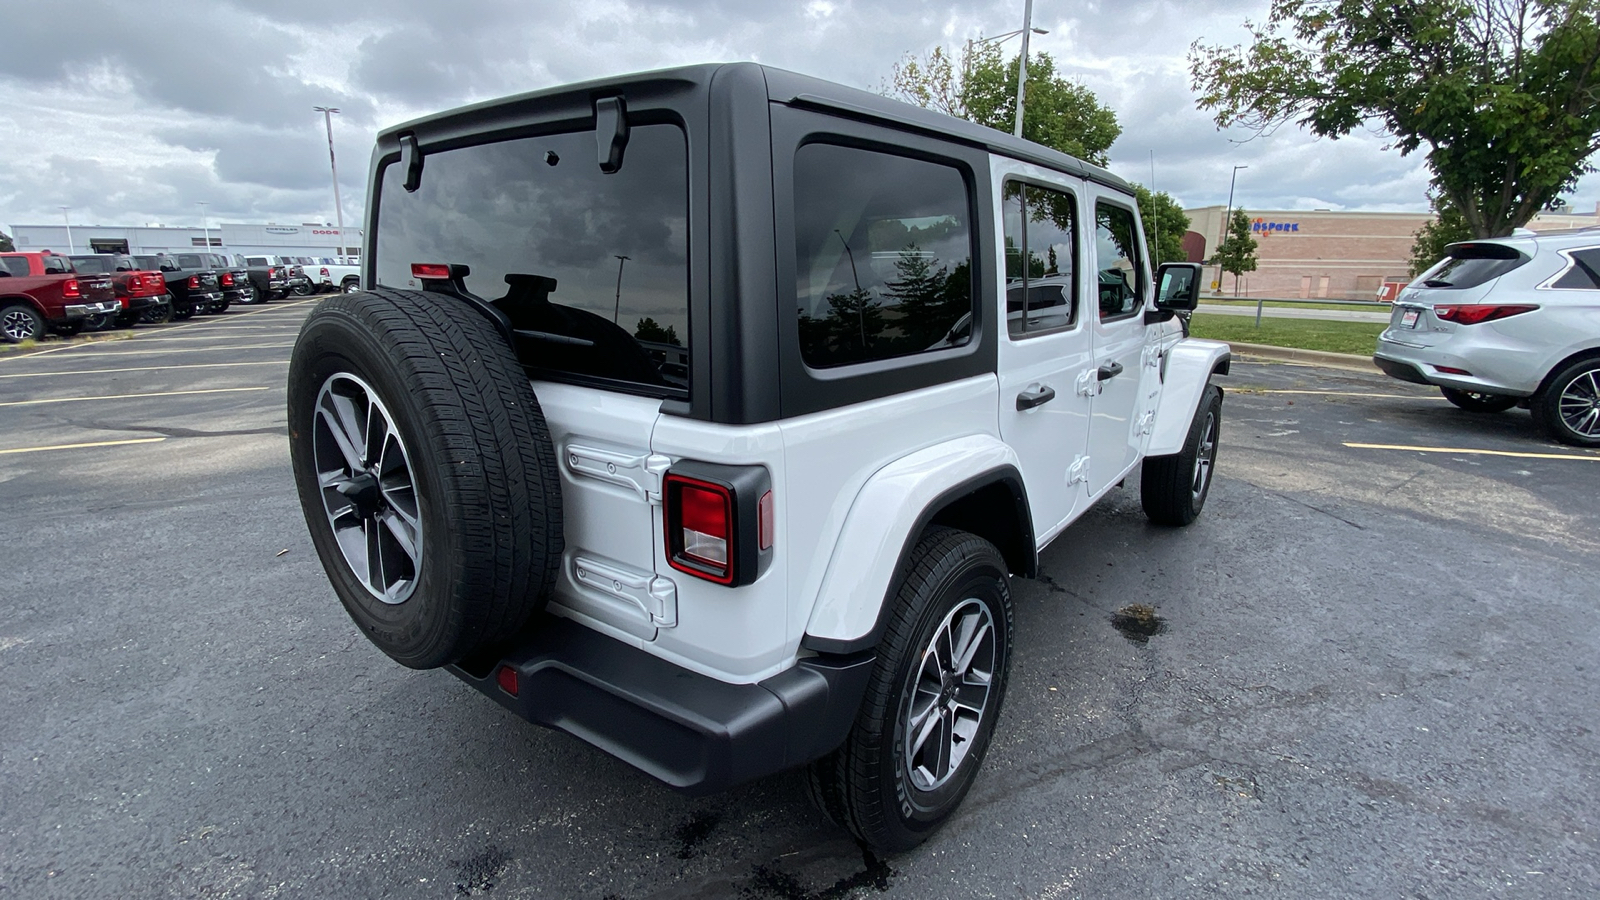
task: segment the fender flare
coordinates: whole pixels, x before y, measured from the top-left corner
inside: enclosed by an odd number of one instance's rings
[[[52,317],[47,314],[43,304],[28,294],[9,294],[0,297],[0,306],[12,305],[18,302],[31,308],[47,322],[52,321]]]
[[[1162,363],[1162,388],[1145,456],[1150,457],[1172,455],[1181,451],[1200,401],[1212,375],[1227,374],[1231,361],[1231,347],[1226,343],[1189,338],[1181,340],[1165,353]]]
[[[801,647],[821,653],[854,653],[875,647],[887,623],[892,599],[903,580],[918,539],[937,514],[952,503],[990,485],[1003,484],[1011,494],[1022,531],[1025,556],[1017,573],[1032,577],[1037,572],[1037,549],[1018,458],[1010,446],[991,435],[975,435],[944,442],[911,454],[879,469],[863,486],[849,510],[812,608]],[[884,564],[893,555],[893,566]]]

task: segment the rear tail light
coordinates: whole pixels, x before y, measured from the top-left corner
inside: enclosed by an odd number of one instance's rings
[[[412,277],[421,280],[447,280],[451,278],[450,265],[444,264],[412,263],[411,268]]]
[[[501,666],[496,673],[496,680],[501,689],[513,697],[517,696],[519,691],[519,680],[517,671],[507,666]]]
[[[324,277],[329,276],[329,269],[323,266],[320,270],[320,275]]]
[[[70,299],[74,299],[81,298],[82,294],[79,282],[75,279],[69,279],[63,283],[63,297]]]
[[[724,585],[737,586],[754,582],[771,559],[774,533],[773,497],[766,469],[756,466],[737,467],[688,462],[674,466],[663,481],[663,510],[667,560],[673,568]]]
[[[190,289],[198,289],[200,286],[200,279],[198,275],[188,277],[187,286]]]
[[[268,267],[268,275],[269,279],[277,277],[278,273],[277,267]]]
[[[220,277],[220,282],[222,286],[233,286],[235,282],[233,273],[229,272],[223,272]]]
[[[1533,311],[1539,308],[1534,305],[1438,305],[1433,308],[1435,316],[1441,320],[1464,325],[1471,325],[1505,318]]]

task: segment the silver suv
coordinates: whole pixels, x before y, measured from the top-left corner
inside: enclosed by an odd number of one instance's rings
[[[1600,446],[1600,227],[1456,243],[1447,247],[1447,256],[1408,285],[1396,300],[1390,325],[1380,337],[1373,361],[1387,374],[1406,381],[1439,386],[1447,400],[1469,411],[1498,412],[1520,405],[1529,408],[1538,427],[1553,439],[1578,446]]]

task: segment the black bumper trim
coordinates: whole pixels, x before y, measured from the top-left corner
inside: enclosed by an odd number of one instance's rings
[[[1427,379],[1418,367],[1414,364],[1390,359],[1375,355],[1373,359],[1376,366],[1386,374],[1397,379],[1413,383],[1425,385],[1433,385],[1431,381]]]
[[[545,617],[527,639],[498,660],[449,666],[450,672],[530,722],[572,734],[676,788],[692,793],[709,793],[809,762],[840,746],[852,726],[875,661],[874,654],[808,657],[784,672],[755,684],[729,684],[688,670],[565,619]],[[518,672],[519,695],[513,697],[499,687],[495,674],[505,665]]]

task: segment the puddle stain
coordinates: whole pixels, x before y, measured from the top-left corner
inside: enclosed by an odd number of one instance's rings
[[[458,896],[470,896],[480,892],[486,893],[494,888],[497,880],[505,871],[513,857],[491,844],[482,852],[464,861],[450,861],[458,869],[455,889]]]
[[[830,886],[813,892],[808,890],[797,876],[767,864],[758,865],[753,869],[751,885],[741,890],[741,895],[748,898],[772,898],[776,900],[842,900],[858,890],[869,889],[878,892],[886,892],[898,873],[864,845],[861,849],[863,865],[862,870],[840,879]]]
[[[672,829],[672,837],[681,844],[675,855],[677,859],[687,860],[704,854],[702,845],[707,841],[720,822],[721,816],[714,812],[698,811]]]
[[[1163,633],[1165,629],[1165,621],[1157,615],[1152,607],[1142,604],[1133,604],[1124,607],[1111,616],[1111,623],[1125,638],[1138,643],[1148,643],[1150,637]]]

